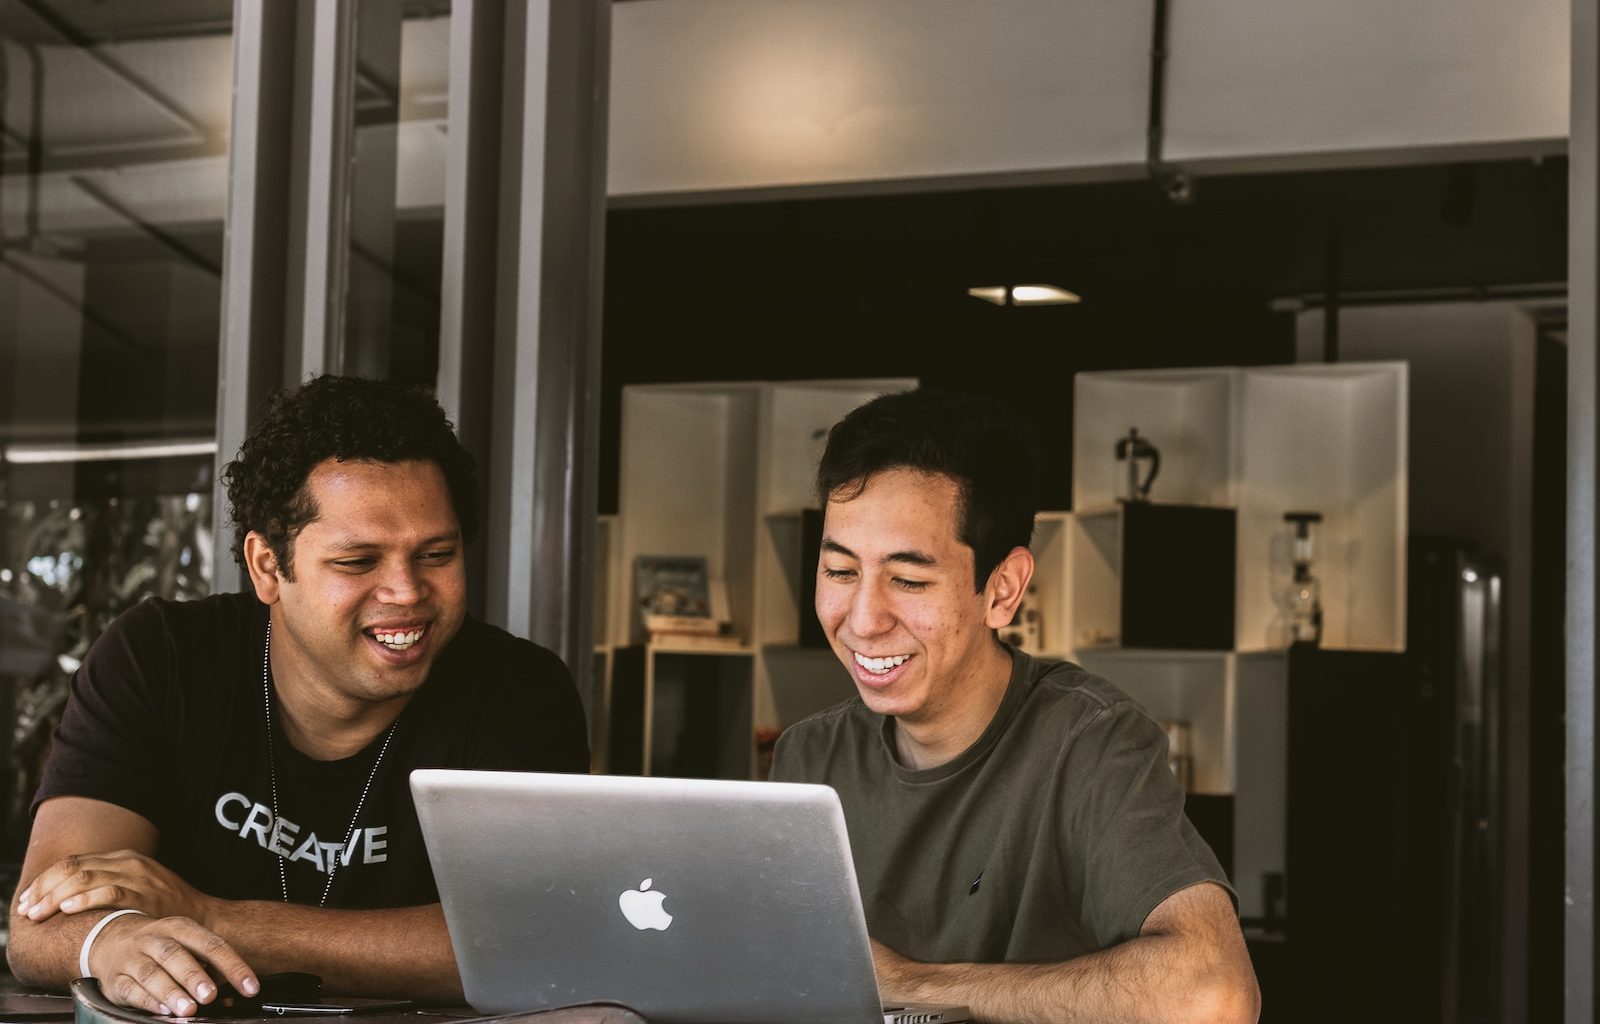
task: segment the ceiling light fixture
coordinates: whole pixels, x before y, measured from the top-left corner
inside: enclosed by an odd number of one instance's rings
[[[1012,304],[1017,306],[1030,305],[1049,305],[1074,304],[1081,301],[1081,297],[1076,294],[1058,286],[1043,284],[1014,285],[1011,290]]]
[[[998,306],[1030,306],[1075,304],[1082,301],[1080,296],[1059,286],[1044,284],[1027,284],[1010,286],[986,286],[970,288],[966,292],[971,296]]]
[[[214,454],[217,449],[216,441],[196,439],[165,442],[114,443],[101,445],[36,445],[16,444],[0,447],[0,461],[16,465],[29,464],[52,464],[96,461],[153,459]]]

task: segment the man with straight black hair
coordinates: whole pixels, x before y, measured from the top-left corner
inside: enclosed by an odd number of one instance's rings
[[[467,616],[463,548],[476,527],[473,461],[428,393],[385,382],[322,376],[274,396],[225,473],[236,531],[234,555],[250,577],[251,591],[184,603],[150,599],[119,618],[96,643],[76,675],[37,798],[21,884],[10,911],[9,966],[24,983],[59,988],[80,975],[95,976],[110,999],[151,1013],[191,1017],[217,998],[219,980],[254,996],[260,972],[306,971],[321,976],[330,991],[461,1001],[459,976],[409,791],[409,771],[421,767],[586,771],[588,756],[584,715],[570,675],[553,653]]]
[[[1259,1016],[1259,995],[1225,874],[1183,813],[1183,794],[1168,769],[1164,733],[1128,696],[1072,664],[1034,659],[998,641],[1025,594],[1035,566],[1029,550],[1037,504],[1037,445],[1030,432],[994,401],[927,391],[882,396],[847,415],[831,431],[817,475],[825,510],[816,597],[817,615],[859,695],[786,730],[776,748],[773,779],[825,783],[837,789],[844,807],[882,994],[886,1000],[967,1005],[985,1021],[1250,1022]]]

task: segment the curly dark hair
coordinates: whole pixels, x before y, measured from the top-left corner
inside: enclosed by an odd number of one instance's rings
[[[817,472],[817,494],[824,506],[830,500],[850,500],[863,492],[874,474],[887,470],[907,469],[949,477],[959,487],[957,538],[974,551],[975,588],[981,593],[993,571],[1013,548],[1031,544],[1038,503],[1038,440],[1033,431],[996,400],[979,396],[922,389],[881,396],[853,410],[831,428]]]
[[[319,514],[305,486],[311,471],[327,459],[390,462],[431,459],[442,470],[464,540],[475,537],[477,524],[475,460],[459,443],[441,407],[427,391],[391,382],[325,375],[270,395],[235,458],[222,471],[235,532],[233,554],[240,567],[245,569],[244,538],[252,530],[264,535],[285,578],[292,579],[293,542],[298,533]]]

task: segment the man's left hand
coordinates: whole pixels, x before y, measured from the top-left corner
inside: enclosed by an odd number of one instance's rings
[[[58,913],[74,914],[94,909],[136,909],[152,917],[188,917],[207,925],[214,900],[199,892],[166,867],[150,857],[131,849],[103,853],[70,855],[50,865],[19,894],[17,912],[38,923]]]

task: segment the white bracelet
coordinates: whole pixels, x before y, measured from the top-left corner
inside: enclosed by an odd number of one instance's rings
[[[126,908],[113,911],[100,919],[87,934],[81,947],[79,961],[80,977],[91,977],[89,962],[89,955],[93,944],[102,931],[109,923],[118,918],[130,914],[137,914],[144,915],[143,911],[131,908]]]

